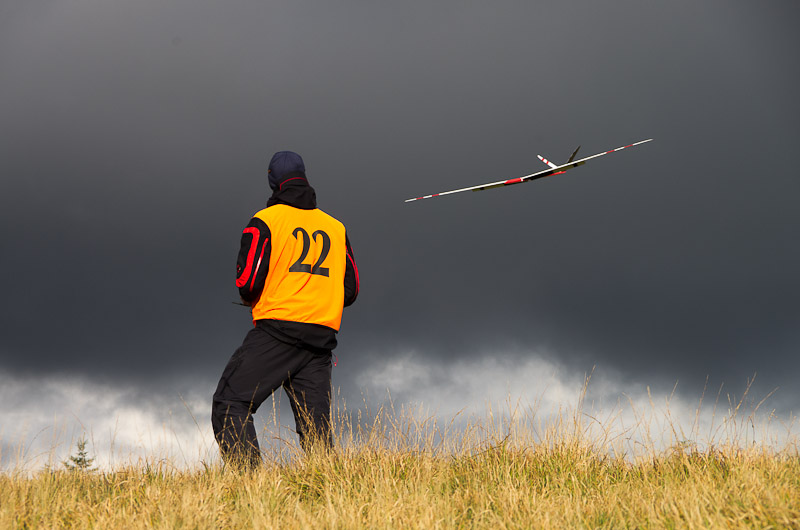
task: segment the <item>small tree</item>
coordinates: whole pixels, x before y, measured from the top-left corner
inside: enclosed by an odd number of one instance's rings
[[[92,465],[95,459],[93,458],[89,458],[86,449],[87,441],[83,435],[77,443],[77,454],[70,456],[68,460],[63,461],[63,465],[70,471],[75,471],[88,472],[93,471]]]

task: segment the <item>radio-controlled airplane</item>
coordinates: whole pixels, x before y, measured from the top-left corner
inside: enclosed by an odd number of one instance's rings
[[[521,177],[459,189],[408,199],[404,202],[410,202],[452,194],[467,191],[478,191],[526,182],[553,175],[561,174],[570,169],[583,165],[588,161],[595,158],[631,147],[652,141],[652,139],[647,139],[611,150],[593,155],[579,160],[574,160],[580,147],[575,150],[567,162],[561,165],[554,164],[540,155],[537,155],[540,160],[549,166],[549,169]]]

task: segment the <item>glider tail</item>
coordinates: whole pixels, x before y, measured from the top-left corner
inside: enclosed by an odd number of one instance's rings
[[[557,167],[557,165],[551,162],[540,155],[536,155],[539,159],[550,167],[553,168]]]
[[[569,163],[573,162],[581,146],[579,145],[572,154],[569,159],[567,163]]]
[[[550,168],[554,168],[558,167],[558,166],[540,155],[536,155],[543,163],[547,164]],[[567,164],[573,162],[580,148],[580,146],[578,146],[572,154],[567,162],[566,161]]]

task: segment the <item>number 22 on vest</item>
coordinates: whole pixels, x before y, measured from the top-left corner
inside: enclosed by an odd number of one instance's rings
[[[330,250],[331,243],[330,238],[327,233],[321,230],[314,231],[311,237],[302,227],[296,227],[293,232],[294,238],[299,239],[301,235],[303,246],[301,254],[297,261],[291,265],[288,272],[298,272],[329,277],[329,269],[322,266]],[[316,243],[319,235],[322,240],[322,251],[316,262],[312,265],[307,263],[303,263],[307,257],[310,249],[310,243],[312,236]]]

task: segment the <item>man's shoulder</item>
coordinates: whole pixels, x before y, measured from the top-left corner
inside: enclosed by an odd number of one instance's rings
[[[343,223],[340,220],[324,211],[318,208],[317,207],[316,211],[323,216],[331,220],[336,223],[340,224],[343,228],[344,227]]]
[[[288,205],[280,204],[275,204],[262,209],[256,212],[253,216],[255,218],[259,218],[263,220],[267,220],[271,218],[285,214],[286,210],[294,210],[296,209]]]

